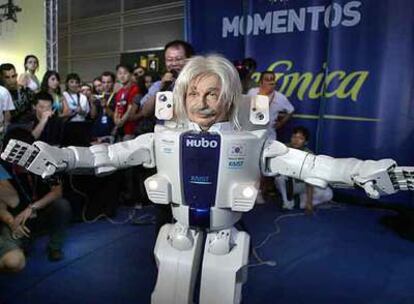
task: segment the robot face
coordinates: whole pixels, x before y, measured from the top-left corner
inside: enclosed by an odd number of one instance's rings
[[[220,97],[221,91],[221,86],[220,79],[215,75],[202,75],[190,81],[190,83],[186,95],[186,107],[189,120],[199,125],[202,129],[206,130],[215,123],[228,120],[228,115],[226,107],[226,103],[222,101]]]

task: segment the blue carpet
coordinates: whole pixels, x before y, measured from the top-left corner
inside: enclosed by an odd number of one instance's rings
[[[353,303],[385,303],[414,303],[414,243],[402,239],[378,222],[382,217],[393,212],[354,206],[346,206],[341,209],[319,210],[312,216],[299,216],[284,218],[278,222],[281,232],[269,240],[258,252],[262,259],[277,261],[277,267],[261,266],[249,268],[249,279],[243,290],[243,303]],[[115,225],[102,220],[93,224],[76,224],[71,227],[65,249],[66,260],[56,263],[48,263],[45,252],[46,237],[38,239],[34,245],[25,270],[17,275],[0,274],[0,303],[149,303],[156,276],[156,270],[152,261],[152,249],[155,239],[153,226]],[[258,206],[244,217],[245,226],[251,234],[254,247],[276,228],[272,220],[281,215],[295,213],[281,213],[272,203]],[[122,208],[116,220],[125,219],[130,211]],[[153,207],[137,211],[137,216],[153,212]],[[252,256],[251,263],[257,263]]]

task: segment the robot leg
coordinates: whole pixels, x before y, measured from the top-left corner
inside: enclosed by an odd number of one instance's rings
[[[247,279],[247,266],[248,261],[250,237],[246,232],[238,231],[234,228],[208,233],[205,247],[202,268],[200,295],[200,304],[206,304],[219,303],[226,304],[241,303],[241,298],[242,285]]]
[[[203,238],[202,232],[197,232],[181,225],[178,222],[174,224],[167,224],[162,227],[158,235],[154,251],[156,261],[158,268],[158,275],[156,285],[152,295],[151,304],[186,304],[193,303],[193,297],[194,285],[196,281],[200,262],[201,253]]]

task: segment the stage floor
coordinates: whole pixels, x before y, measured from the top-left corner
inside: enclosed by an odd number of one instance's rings
[[[301,211],[281,212],[274,204],[259,205],[244,217],[244,223],[252,238],[253,247],[257,245],[270,233],[275,230],[274,219],[283,215],[278,221],[280,232],[271,238],[258,252],[262,259],[276,261],[277,267],[264,266],[250,267],[248,280],[243,289],[243,303],[287,303],[330,303],[377,303],[414,303],[414,243],[403,239],[379,223],[382,217],[394,214],[390,211],[349,205],[317,210],[313,216],[297,215]],[[156,270],[151,256],[155,238],[153,225],[138,226],[129,224],[115,225],[105,220],[92,224],[73,224],[69,230],[65,251],[66,259],[57,263],[52,263],[47,260],[45,249],[46,237],[39,238],[33,246],[25,271],[14,275],[0,273],[0,303],[60,303],[149,303],[156,276]],[[136,211],[135,218],[146,214],[151,215],[155,212],[153,206]],[[116,219],[120,221],[126,218],[134,209],[120,209]],[[258,263],[251,254],[251,264]]]

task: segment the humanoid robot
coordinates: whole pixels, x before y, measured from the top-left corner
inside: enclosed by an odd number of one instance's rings
[[[319,187],[324,187],[329,183],[361,186],[370,197],[377,198],[383,194],[392,194],[399,190],[413,190],[413,167],[397,167],[393,160],[363,161],[352,158],[339,160],[328,156],[317,156],[289,148],[277,141],[266,141],[265,126],[268,120],[268,104],[260,97],[251,101],[249,105],[241,104],[241,87],[237,72],[230,62],[219,56],[200,57],[190,59],[178,77],[173,94],[174,106],[167,95],[157,96],[156,115],[160,118],[172,119],[168,124],[156,126],[154,133],[142,135],[132,140],[111,145],[102,144],[87,148],[81,147],[56,148],[39,141],[31,145],[11,140],[2,155],[3,159],[16,163],[37,174],[47,177],[61,171],[80,173],[93,169],[95,174],[104,174],[119,169],[141,164],[146,167],[157,167],[157,174],[148,178],[144,183],[149,197],[155,204],[170,204],[176,223],[164,225],[159,232],[154,251],[158,268],[158,276],[151,303],[158,304],[181,304],[193,302],[193,293],[200,267],[201,273],[199,304],[241,303],[242,284],[246,281],[250,237],[247,233],[234,228],[235,223],[254,206],[261,174],[290,176]]]

